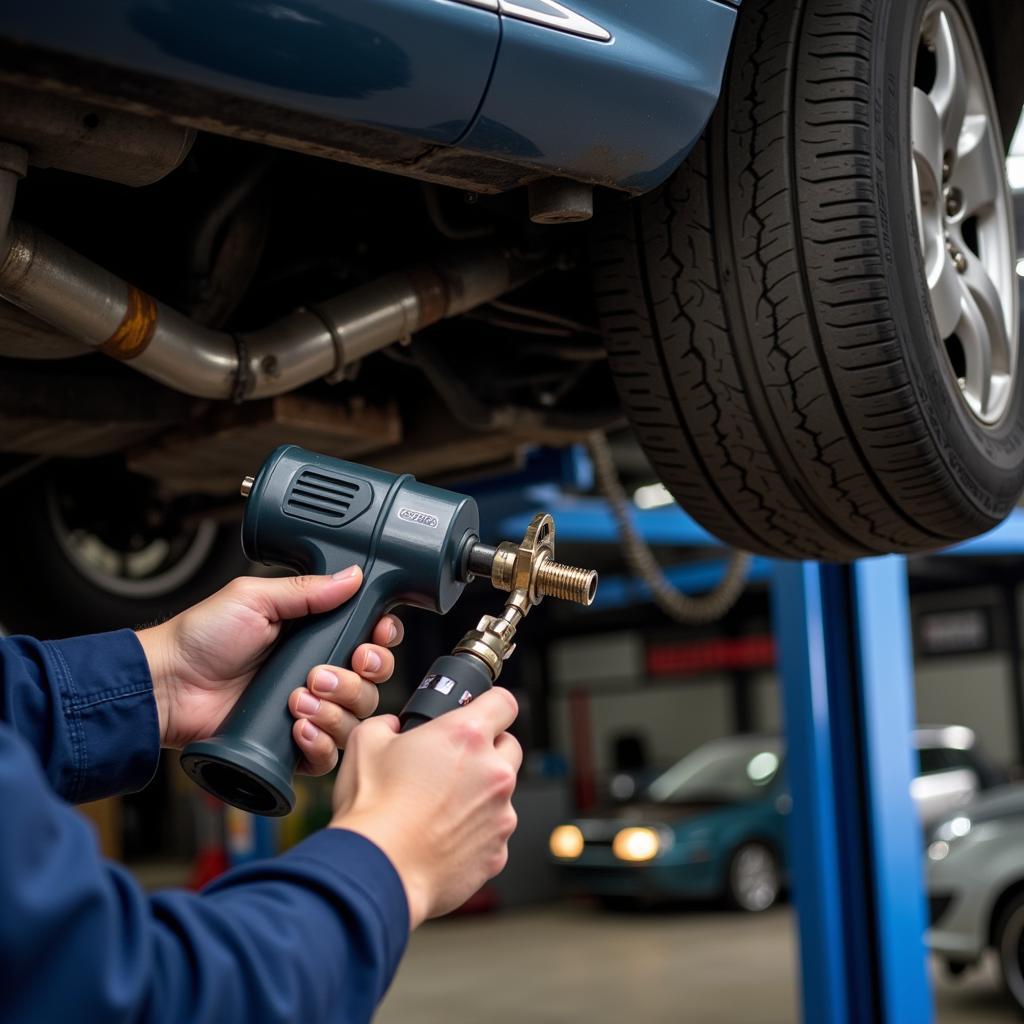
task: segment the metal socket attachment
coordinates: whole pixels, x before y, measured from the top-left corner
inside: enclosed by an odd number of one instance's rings
[[[240,493],[243,498],[248,498],[252,490],[255,480],[254,476],[246,475],[240,485]]]

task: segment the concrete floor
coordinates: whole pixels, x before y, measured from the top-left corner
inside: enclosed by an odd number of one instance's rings
[[[579,903],[516,911],[497,916],[462,917],[431,923],[413,936],[407,957],[376,1020],[377,1024],[620,1024],[789,1024],[797,1020],[794,925],[789,907],[754,917],[700,910],[610,914]],[[938,1024],[981,1024],[1020,1021],[997,992],[990,964],[984,971],[953,984],[936,975]]]

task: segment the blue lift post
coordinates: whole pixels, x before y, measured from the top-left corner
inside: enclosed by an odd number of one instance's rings
[[[787,765],[793,801],[790,859],[799,927],[804,1021],[832,1024],[927,1024],[934,1019],[924,942],[926,924],[920,827],[909,789],[914,772],[911,738],[914,725],[913,688],[906,567],[902,558],[883,558],[841,566],[777,562],[772,593],[788,750]]]

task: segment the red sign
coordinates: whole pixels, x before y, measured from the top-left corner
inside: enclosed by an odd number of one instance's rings
[[[647,673],[654,676],[695,674],[713,671],[733,671],[771,668],[775,666],[776,655],[774,638],[769,634],[724,638],[656,646],[648,648],[646,656]]]

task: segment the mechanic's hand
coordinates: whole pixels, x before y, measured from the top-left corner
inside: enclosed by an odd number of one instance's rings
[[[265,658],[279,634],[284,620],[328,611],[353,598],[363,579],[357,566],[334,575],[275,578],[240,577],[210,597],[160,625],[137,632],[150,666],[158,710],[162,745],[178,749],[193,740],[213,735]],[[394,657],[387,648],[400,643],[403,631],[399,620],[389,615],[382,618],[373,631],[372,642],[359,646],[353,654],[352,668],[324,665],[312,667],[305,680],[290,696],[289,707],[296,720],[292,733],[304,756],[298,770],[311,774],[324,774],[336,766],[338,754],[358,720],[373,713],[379,700],[376,684],[388,680],[394,669]]]
[[[507,690],[495,687],[468,704],[404,734],[398,734],[399,722],[395,716],[380,716],[360,725],[352,734],[335,788],[335,813],[330,826],[358,831],[379,846],[393,863],[406,889],[412,926],[455,909],[506,866],[508,840],[518,820],[510,802],[523,753],[517,741],[506,731],[519,712],[515,700]]]

